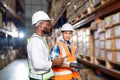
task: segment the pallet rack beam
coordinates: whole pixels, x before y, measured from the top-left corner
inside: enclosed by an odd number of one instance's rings
[[[100,7],[100,10],[96,10],[99,12],[93,11],[95,12],[87,16],[83,19],[79,19],[81,20],[79,21],[78,22],[73,24],[74,29],[81,27],[86,24],[89,23],[94,20],[100,17],[102,17],[109,14],[114,12],[118,10],[120,10],[120,0],[115,0],[114,2],[104,5],[105,6],[102,6],[106,8],[101,9]],[[107,5],[108,6],[106,6],[106,5]]]
[[[71,3],[69,1],[61,12],[57,17],[55,21],[52,25],[53,28],[55,25],[56,25],[58,21],[66,10],[70,5]]]
[[[79,62],[87,66],[98,69],[107,74],[111,76],[117,78],[115,79],[120,79],[120,72],[115,70],[107,69],[103,66],[98,65],[91,63],[87,61],[85,61],[81,59],[79,59]]]

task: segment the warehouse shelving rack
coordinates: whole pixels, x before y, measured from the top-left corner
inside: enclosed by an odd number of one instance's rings
[[[87,15],[83,17],[78,19],[77,21],[71,22],[73,25],[75,30],[76,29],[81,28],[86,25],[91,23],[93,21],[99,18],[106,18],[104,17],[115,13],[119,11],[120,9],[120,0],[109,0],[111,1],[103,5],[100,5],[100,7],[98,7],[95,9],[94,10],[92,13],[88,14]],[[120,71],[119,71],[112,69],[107,68],[104,66],[92,63],[88,61],[81,58],[79,58],[79,62],[83,63],[84,65],[92,67],[92,68],[101,70],[102,72],[107,74],[119,80],[120,80],[120,76],[118,75],[120,75]],[[66,10],[68,6],[68,4],[63,10],[60,15],[59,14],[57,20],[53,23],[53,27],[54,26]]]

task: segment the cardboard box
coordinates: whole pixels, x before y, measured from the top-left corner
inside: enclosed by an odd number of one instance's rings
[[[114,26],[114,34],[115,38],[120,38],[120,25],[116,25],[118,26]]]
[[[105,49],[105,41],[99,41],[99,48],[101,49]]]
[[[113,39],[114,37],[114,28],[108,28],[110,29],[106,29],[106,31],[105,35],[106,39]]]
[[[93,21],[90,26],[90,29],[93,31],[97,30],[97,22],[95,21]]]
[[[109,16],[104,19],[105,23],[105,28],[106,28],[112,27],[112,20],[113,22],[112,16]]]
[[[115,54],[115,62],[119,64],[120,64],[120,51],[116,51]]]
[[[115,39],[115,50],[120,50],[120,38],[116,38],[118,39]]]
[[[106,51],[106,59],[109,61],[115,62],[115,51]]]
[[[100,41],[104,41],[105,39],[105,33],[100,33],[99,35],[99,39]]]
[[[89,28],[80,29],[82,30],[82,36],[85,37],[90,35],[90,29]]]
[[[99,50],[100,52],[99,48],[95,48],[94,52],[95,50],[94,55],[96,58],[99,58]]]
[[[82,49],[83,47],[84,49],[84,43],[82,41],[78,43],[80,45],[78,47]]]
[[[78,32],[78,36],[82,36],[82,30],[79,30]]]
[[[82,36],[78,36],[78,42],[82,42],[83,41],[83,37]]]
[[[93,35],[89,35],[91,36],[86,36],[84,39],[85,42],[93,42]]]
[[[109,40],[106,40],[105,43],[105,49],[108,50],[115,50],[115,40],[113,39]]]
[[[99,48],[99,40],[95,40],[95,48]]]
[[[117,13],[113,15],[112,14],[113,19],[112,24],[115,25],[120,23],[120,12]]]
[[[94,31],[94,39],[99,39],[99,33],[96,31]]]
[[[97,29],[98,33],[106,32],[105,31],[105,25],[103,20],[100,20],[97,24]]]
[[[99,54],[101,59],[106,59],[106,50],[100,50],[100,53]]]
[[[83,41],[82,41],[78,43],[78,53],[82,55],[85,53],[84,48],[85,45]]]
[[[90,56],[88,57],[94,56],[94,49],[92,48],[88,45],[88,48],[86,48],[86,56]],[[89,43],[88,42],[88,44],[89,44]]]

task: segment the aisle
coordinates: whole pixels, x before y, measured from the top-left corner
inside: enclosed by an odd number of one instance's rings
[[[9,64],[4,68],[0,70],[0,80],[29,80],[28,76],[28,72],[27,61],[26,59],[18,59],[20,60],[15,60],[15,61]]]

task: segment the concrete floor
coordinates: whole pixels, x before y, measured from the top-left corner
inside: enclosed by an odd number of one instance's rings
[[[26,59],[18,59],[20,60],[16,60],[9,64],[7,66],[0,70],[0,80],[29,80],[28,76],[28,72],[27,61]]]

